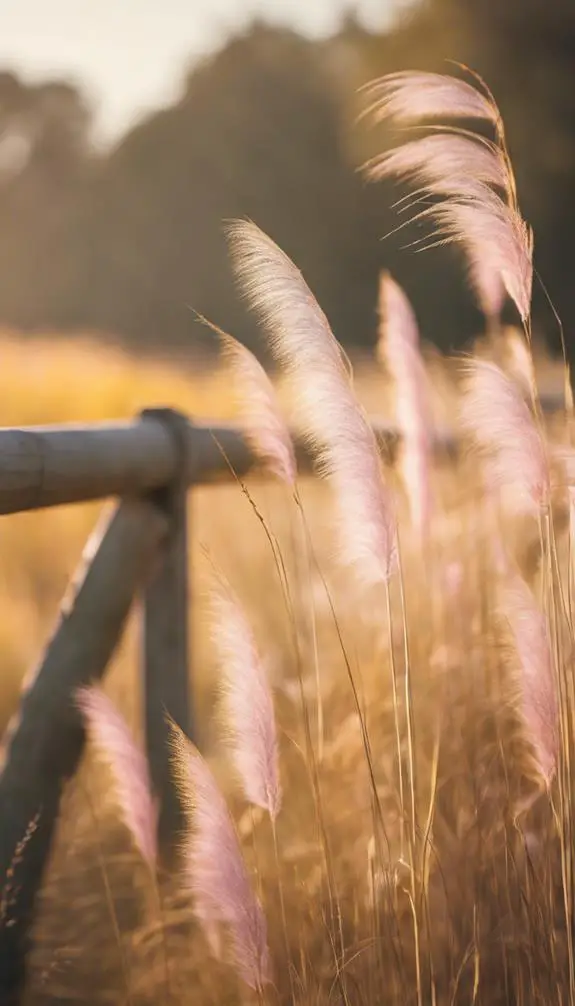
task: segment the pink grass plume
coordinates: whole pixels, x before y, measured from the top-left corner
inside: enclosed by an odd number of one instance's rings
[[[482,360],[474,360],[467,367],[466,384],[461,406],[461,426],[471,437],[477,449],[484,457],[486,482],[489,489],[505,488],[516,512],[530,513],[537,517],[550,502],[550,473],[545,443],[518,385],[494,363]]]
[[[415,219],[430,217],[440,225],[436,244],[458,243],[462,248],[466,259],[468,282],[490,327],[497,326],[507,295],[513,300],[524,322],[529,317],[531,303],[533,242],[530,230],[522,220],[517,210],[506,203],[480,178],[467,175],[434,178],[428,182],[423,191],[431,196],[444,196],[446,201],[431,206],[419,213]]]
[[[556,771],[559,746],[559,718],[556,685],[547,622],[526,583],[520,577],[515,577],[504,592],[501,610],[511,629],[519,663],[518,687],[523,717],[542,778],[548,786]]]
[[[476,296],[478,304],[486,320],[487,330],[492,331],[499,328],[501,315],[505,302],[507,294],[503,280],[499,271],[490,261],[483,256],[471,255],[468,249],[467,274],[469,286]]]
[[[217,328],[224,355],[229,364],[235,380],[236,393],[242,425],[247,439],[255,454],[269,471],[293,489],[296,482],[297,469],[293,443],[285,421],[280,412],[274,388],[264,369],[248,348]]]
[[[451,76],[428,72],[401,71],[386,75],[366,85],[363,90],[369,101],[364,113],[373,117],[375,121],[390,119],[400,124],[410,124],[420,120],[441,118],[472,119],[491,122],[496,128],[500,128],[500,115],[492,99],[467,82]]]
[[[185,862],[184,879],[194,898],[194,911],[207,936],[210,946],[215,947],[214,928],[225,926],[231,942],[232,961],[243,981],[253,989],[261,990],[270,979],[270,966],[265,915],[252,889],[240,848],[238,838],[224,799],[207,764],[172,722],[173,763],[189,822],[183,848]]]
[[[533,278],[533,234],[515,207],[507,204],[488,186],[478,180],[474,185],[476,192],[450,198],[423,211],[419,216],[430,216],[439,226],[439,243],[456,243],[462,246],[472,266],[472,276],[481,276],[481,263],[485,262],[489,269],[499,275],[506,291],[515,304],[523,323],[530,316]]]
[[[437,132],[417,140],[410,141],[370,160],[365,167],[366,175],[376,182],[393,176],[417,181],[426,189],[435,183],[443,185],[445,190],[455,193],[459,190],[462,180],[470,177],[505,190],[508,186],[508,169],[507,162],[497,145],[486,140],[473,140],[454,134]]]
[[[273,700],[270,685],[250,626],[239,600],[228,583],[220,578],[211,593],[212,637],[216,650],[223,679],[222,689],[225,724],[230,733],[235,764],[247,801],[267,811],[273,821],[280,810],[282,794],[279,773],[277,736]]]
[[[274,241],[250,221],[236,220],[227,225],[227,233],[234,271],[242,293],[263,323],[272,352],[288,373],[300,371],[304,365],[322,369],[330,362],[333,367],[342,367],[342,350],[332,333],[327,319],[296,266]]]
[[[227,229],[235,273],[243,293],[264,324],[272,351],[289,376],[293,392],[296,422],[314,452],[320,473],[331,483],[338,512],[337,528],[342,562],[352,567],[361,580],[370,584],[386,582],[394,570],[396,561],[396,532],[391,495],[384,481],[377,445],[372,429],[355,397],[344,363],[341,348],[335,339],[326,318],[298,269],[273,241],[251,222],[236,221]]]
[[[108,697],[98,688],[93,686],[79,690],[77,697],[77,705],[84,719],[89,737],[94,744],[99,757],[111,770],[120,811],[138,849],[145,861],[151,866],[155,864],[157,856],[157,805],[153,797],[146,758],[144,754],[135,743],[123,718]]]
[[[396,281],[387,273],[382,273],[379,288],[379,304],[380,322],[377,352],[393,380],[395,391],[395,420],[402,438],[400,450],[400,469],[408,497],[412,522],[422,539],[428,530],[431,513],[430,462],[431,452],[431,429],[432,421],[427,376],[419,348],[419,332],[414,312],[405,293]]]
[[[477,119],[491,122],[496,131],[497,143],[450,126],[411,142],[371,160],[367,166],[368,174],[374,179],[398,176],[420,182],[422,194],[446,197],[421,211],[415,219],[431,218],[439,228],[439,243],[459,243],[468,260],[471,285],[488,320],[498,320],[502,306],[502,288],[514,302],[523,322],[527,323],[530,315],[533,278],[533,233],[520,215],[512,166],[505,146],[502,119],[492,96],[463,80],[437,74],[405,72],[388,75],[365,88],[372,101],[366,112],[377,121],[387,118],[407,123],[436,119]]]

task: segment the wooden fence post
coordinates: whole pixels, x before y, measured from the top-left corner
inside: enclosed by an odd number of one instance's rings
[[[18,1002],[24,978],[25,962],[36,897],[50,850],[64,783],[76,770],[84,745],[84,730],[74,702],[77,689],[101,678],[117,643],[133,599],[167,532],[167,520],[151,501],[137,500],[123,502],[114,512],[88,568],[82,567],[83,579],[75,582],[71,597],[65,600],[58,625],[36,673],[26,682],[18,715],[13,718],[3,738],[3,764],[0,776],[0,885],[2,889],[0,917],[0,1001],[4,1004]]]
[[[155,492],[153,498],[169,519],[169,535],[153,574],[146,586],[144,600],[144,669],[146,744],[152,783],[160,802],[158,829],[159,847],[168,864],[173,858],[178,835],[184,824],[182,809],[172,770],[167,717],[172,718],[189,737],[193,734],[188,647],[189,592],[188,579],[187,480],[190,425],[186,417],[170,409],[154,409],[143,412],[143,418],[151,417],[164,423],[170,431],[178,457],[176,476],[166,488]]]

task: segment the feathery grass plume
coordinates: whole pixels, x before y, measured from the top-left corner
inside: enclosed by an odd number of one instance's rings
[[[514,302],[523,322],[527,322],[530,314],[533,278],[533,234],[514,204],[508,204],[482,180],[470,176],[451,179],[431,181],[424,188],[431,195],[446,196],[444,200],[427,207],[416,215],[415,220],[432,219],[439,227],[438,238],[427,243],[426,247],[458,243],[463,247],[469,266],[469,278],[483,311],[493,314],[502,300],[501,286]]]
[[[479,306],[486,320],[489,329],[498,325],[506,298],[506,290],[499,271],[488,261],[482,256],[471,256],[468,251],[467,273],[470,289],[475,292]]]
[[[286,424],[280,412],[274,388],[264,369],[251,351],[225,332],[217,328],[225,359],[229,362],[236,381],[237,397],[242,424],[246,437],[254,452],[267,469],[292,488],[295,486],[297,470],[295,455],[292,440]]]
[[[320,369],[325,368],[328,360],[333,367],[343,367],[342,350],[332,333],[327,319],[297,267],[272,239],[251,221],[235,220],[227,225],[227,234],[234,271],[242,292],[250,305],[260,317],[267,331],[272,351],[280,363],[288,370],[301,370],[304,364]]]
[[[537,515],[548,505],[550,497],[550,474],[545,444],[518,385],[491,361],[474,360],[467,366],[466,381],[461,410],[461,424],[484,457],[486,482],[490,488],[505,488],[516,511]]]
[[[375,120],[391,119],[401,124],[413,123],[423,119],[450,118],[489,121],[499,130],[501,121],[499,112],[493,100],[465,81],[451,76],[431,72],[401,71],[384,76],[369,83],[363,89],[371,101],[364,114],[372,115]]]
[[[492,96],[461,80],[437,74],[405,72],[386,76],[366,89],[373,99],[366,111],[376,121],[386,118],[409,122],[434,118],[483,119],[495,126],[497,143],[451,127],[407,144],[369,162],[367,169],[372,178],[382,178],[394,174],[420,179],[425,194],[445,196],[444,201],[426,208],[415,219],[431,218],[440,227],[440,243],[461,243],[470,264],[469,278],[487,317],[497,317],[501,309],[501,291],[496,276],[515,304],[524,323],[529,319],[533,277],[533,234],[519,213],[514,175],[505,144],[502,119]]]
[[[499,275],[508,294],[515,304],[524,324],[530,316],[533,276],[533,235],[531,229],[521,217],[516,207],[507,204],[483,182],[475,181],[476,192],[451,197],[440,203],[423,210],[419,217],[431,217],[440,227],[439,244],[457,243],[462,245],[472,265],[472,279],[478,277],[482,260]]]
[[[384,272],[380,276],[379,295],[379,308],[380,320],[377,356],[386,366],[395,385],[395,420],[403,439],[400,450],[400,467],[409,502],[412,521],[421,535],[428,526],[431,509],[429,470],[431,450],[431,416],[426,373],[419,349],[419,334],[416,319],[409,300],[400,286],[388,273]]]
[[[273,241],[251,222],[235,221],[227,228],[234,269],[241,288],[251,306],[261,318],[267,331],[272,351],[289,376],[294,390],[296,420],[316,456],[320,473],[331,482],[338,511],[338,527],[341,560],[353,568],[363,581],[370,584],[387,582],[396,563],[396,531],[390,492],[385,484],[375,436],[353,392],[340,347],[332,334],[329,324],[298,269]]]
[[[548,786],[556,771],[559,746],[559,721],[558,704],[551,649],[546,618],[538,606],[527,584],[519,577],[514,577],[503,593],[501,612],[506,619],[511,629],[520,666],[519,685],[523,717],[535,754],[541,775]]]
[[[233,963],[242,979],[250,987],[260,991],[270,979],[270,966],[265,916],[251,886],[235,829],[225,801],[208,766],[176,725],[172,723],[172,746],[174,767],[189,821],[189,828],[184,839],[185,881],[193,894],[195,914],[206,932],[210,946],[214,947],[214,927],[224,924],[230,936]]]
[[[369,160],[364,169],[371,180],[378,181],[395,176],[413,179],[420,182],[425,190],[434,183],[443,185],[445,194],[458,191],[460,184],[470,177],[498,187],[506,191],[508,186],[508,169],[506,160],[498,146],[487,140],[472,140],[459,135],[438,132],[404,144]]]
[[[112,773],[120,811],[140,853],[150,866],[155,865],[157,854],[157,804],[152,794],[147,762],[144,754],[135,743],[123,718],[108,697],[96,686],[79,689],[77,696],[77,705],[84,719],[89,737],[94,744],[99,756],[109,767]]]
[[[267,811],[274,821],[279,811],[282,797],[279,773],[277,736],[273,700],[269,682],[252,631],[239,600],[229,584],[220,577],[211,594],[212,628],[211,635],[219,657],[220,669],[223,673],[222,688],[226,725],[231,731],[235,765],[247,800]]]

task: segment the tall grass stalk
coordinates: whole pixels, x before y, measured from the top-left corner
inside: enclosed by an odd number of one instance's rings
[[[326,868],[326,877],[331,918],[338,933],[341,954],[343,951],[344,943],[340,908],[337,893],[323,805],[320,780],[304,688],[303,665],[296,615],[286,567],[278,540],[272,532],[245,482],[237,476],[222,447],[217,444],[227,462],[233,477],[248,502],[262,529],[270,548],[275,568],[283,595],[291,632],[300,697],[300,702],[309,772],[314,794],[315,807],[318,818],[319,835]],[[303,508],[298,493],[292,498],[303,514]]]
[[[400,716],[399,691],[393,634],[393,624],[390,586],[386,583],[385,588],[386,608],[388,632],[388,643],[394,715],[395,738],[398,763],[398,776],[400,811],[400,859],[405,860],[405,795]]]

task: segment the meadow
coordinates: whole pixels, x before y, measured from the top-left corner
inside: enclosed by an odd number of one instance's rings
[[[479,959],[492,1002],[508,970],[520,966],[501,945],[498,926],[512,927],[506,938],[529,941],[531,920],[510,915],[510,898],[520,899],[528,875],[518,875],[511,890],[497,890],[509,868],[510,795],[501,771],[513,769],[515,790],[528,757],[508,710],[498,707],[508,660],[501,661],[493,630],[496,576],[481,548],[490,539],[489,517],[476,494],[476,482],[464,462],[437,465],[433,481],[442,503],[425,564],[404,520],[405,564],[420,820],[427,821],[433,807],[434,858],[447,860],[441,883],[433,869],[428,936],[446,959],[464,964],[452,1001],[468,1001]],[[322,804],[350,961],[340,961],[352,994],[379,1001],[370,985],[386,987],[385,1001],[393,1001],[412,980],[413,927],[399,846],[399,800],[387,614],[374,598],[358,606],[333,562],[329,492],[312,478],[303,480],[302,496],[320,566],[328,581],[329,596],[319,575],[298,568],[298,517],[284,488],[272,483],[250,485],[250,493],[279,540],[304,610],[314,606],[316,641],[303,617],[300,660],[311,669],[319,652],[323,713]],[[237,485],[194,490],[190,500],[194,688],[200,744],[232,802],[248,859],[274,905],[276,877],[264,821],[241,801],[222,748],[217,704],[218,669],[209,632],[208,597],[212,561],[222,568],[240,595],[261,646],[275,690],[281,736],[284,805],[278,823],[291,954],[302,968],[298,1001],[328,1001],[335,973],[322,847],[314,820],[314,791],[305,758],[298,677],[287,614],[269,544],[250,503]],[[128,960],[132,1002],[168,1002],[161,944],[169,946],[171,985],[175,1002],[215,1001],[234,994],[229,975],[216,961],[205,967],[205,948],[195,929],[189,898],[174,878],[165,877],[166,918],[146,922],[147,876],[118,817],[108,778],[88,754],[78,779],[69,786],[58,840],[42,900],[31,970],[30,1002],[117,1002],[123,983],[122,955]],[[94,421],[131,416],[149,402],[163,402],[204,418],[235,420],[237,409],[222,371],[198,375],[151,361],[140,363],[121,350],[54,338],[34,340],[5,335],[2,340],[2,424],[15,425]],[[38,657],[101,507],[100,503],[4,517],[1,523],[2,643],[2,720],[5,725],[16,704],[20,679]],[[135,732],[141,737],[138,674],[138,614],[136,609],[104,686]],[[389,875],[374,876],[372,811],[361,730],[345,666],[348,658],[361,691],[390,851]],[[389,385],[376,361],[358,365],[357,389],[370,415],[391,416]],[[386,935],[394,961],[374,960],[375,935],[368,922],[374,881],[385,894],[394,927]],[[454,413],[452,374],[431,354],[437,425],[445,425]],[[507,529],[528,577],[534,533]],[[544,388],[558,387],[561,366],[542,359],[538,368]],[[118,946],[101,865],[104,861],[122,931],[122,952]],[[309,669],[303,682],[316,745],[315,678]],[[281,923],[273,914],[268,923],[280,960],[285,956]],[[482,933],[481,957],[464,959],[477,931]],[[400,616],[394,624],[396,653],[403,649]],[[100,822],[94,839],[94,813]]]
[[[382,361],[356,361],[352,377],[300,275],[268,239],[247,223],[236,230],[241,277],[290,367],[276,399],[310,429],[325,479],[294,479],[287,437],[268,381],[246,356],[231,354],[235,399],[228,370],[197,374],[90,344],[6,337],[1,343],[0,420],[4,425],[120,418],[151,404],[173,405],[193,415],[246,422],[275,479],[195,490],[190,496],[193,679],[202,760],[183,746],[179,757],[191,819],[179,869],[169,873],[146,859],[117,782],[127,764],[91,740],[79,773],[66,790],[58,835],[39,906],[26,1003],[263,1003],[563,1004],[575,1002],[571,780],[573,687],[571,483],[573,479],[572,409],[546,420],[537,409],[537,387],[563,386],[564,365],[530,352],[524,232],[513,233],[516,267],[500,271],[528,332],[494,330],[465,365],[419,347],[407,300],[389,277],[382,277]],[[39,653],[99,508],[93,505],[4,518],[0,526],[2,710],[5,723],[16,702],[19,679]],[[105,680],[105,690],[138,745],[140,738],[137,610]],[[392,417],[402,428],[404,450],[380,468],[365,415]],[[450,427],[466,444],[457,460],[433,459],[429,434]],[[243,873],[213,782],[206,782],[206,762],[228,804],[246,863]],[[491,273],[474,281],[496,301],[500,291]],[[506,216],[479,187],[471,197],[476,215],[478,191],[500,223]],[[471,96],[443,82],[433,99]],[[495,117],[486,100],[468,109]],[[230,706],[220,687],[224,680],[236,696]]]

